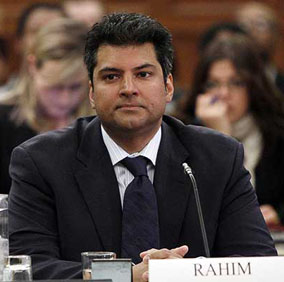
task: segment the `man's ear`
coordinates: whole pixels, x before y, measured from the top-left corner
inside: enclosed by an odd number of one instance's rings
[[[90,103],[92,108],[95,109],[95,100],[93,86],[91,81],[89,81],[89,97]]]
[[[165,87],[166,91],[166,99],[167,103],[171,102],[172,100],[174,91],[173,78],[172,74],[169,74],[167,78]]]

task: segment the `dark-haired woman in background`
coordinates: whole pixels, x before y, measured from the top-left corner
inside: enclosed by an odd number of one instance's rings
[[[191,92],[176,115],[186,123],[199,123],[237,138],[244,146],[245,158],[244,163],[252,176],[252,183],[255,188],[262,211],[267,224],[272,225],[284,223],[284,105],[283,96],[276,89],[264,72],[263,66],[251,41],[246,36],[236,35],[226,39],[213,41],[203,53],[197,66]]]

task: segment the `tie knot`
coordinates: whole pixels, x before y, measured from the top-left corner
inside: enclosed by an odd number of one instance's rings
[[[138,157],[131,158],[127,157],[120,162],[135,176],[133,177],[142,176],[148,176],[147,171],[147,160],[146,158],[142,156],[138,156]]]

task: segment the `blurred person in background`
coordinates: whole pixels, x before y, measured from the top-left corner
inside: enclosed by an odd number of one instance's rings
[[[284,176],[283,172],[284,164],[284,104],[283,97],[265,73],[262,62],[249,38],[245,36],[237,35],[224,39],[214,40],[202,54],[195,72],[192,90],[176,116],[186,123],[200,124],[232,136],[244,144],[245,157],[244,164],[251,174],[254,187],[267,225],[276,225],[284,222]]]
[[[212,41],[224,38],[227,38],[238,34],[245,35],[246,35],[246,33],[237,23],[233,22],[217,22],[219,23],[215,23],[210,26],[201,34],[197,48],[198,48],[199,55],[201,56],[204,51],[207,47]],[[175,99],[174,103],[170,103],[170,105],[167,112],[170,116],[172,114],[175,115],[173,116],[178,115],[178,111],[183,108],[183,104],[186,103],[188,98],[186,94],[186,91],[182,91],[182,95],[176,95],[176,92],[175,95]]]
[[[11,85],[6,83],[8,78],[9,67],[9,63],[8,62],[9,58],[8,45],[6,40],[2,37],[0,37],[0,97],[2,93],[4,93],[10,89]]]
[[[198,47],[199,52],[202,53],[213,40],[218,39],[227,38],[234,35],[241,34],[245,35],[247,34],[245,30],[238,24],[234,22],[220,22],[212,25],[207,28],[202,34],[199,40]]]
[[[48,23],[54,20],[62,17],[65,15],[60,5],[56,4],[47,3],[39,2],[40,3],[35,3],[28,6],[23,11],[20,16],[18,21],[16,33],[18,50],[21,55],[24,56],[26,50],[30,49],[34,42],[37,31]]]
[[[35,38],[34,42],[28,55],[28,74],[15,91],[20,91],[2,103],[0,110],[0,193],[8,193],[10,188],[10,178],[8,174],[8,168],[12,149],[24,141],[42,132],[67,126],[74,119],[80,116],[90,115],[91,109],[88,100],[88,79],[86,70],[83,61],[83,54],[86,34],[87,32],[85,25],[71,19],[59,19],[50,23],[41,29]],[[14,97],[18,97],[15,102]]]
[[[65,12],[69,17],[84,23],[90,28],[97,22],[102,18],[105,13],[105,9],[103,4],[101,1],[97,0],[67,0],[63,2],[63,7]]]
[[[15,50],[20,60],[18,67],[19,73],[12,73],[10,77],[7,82],[5,88],[12,89],[17,86],[21,79],[25,79],[25,75],[27,71],[26,66],[26,54],[30,49],[34,42],[37,31],[48,23],[54,20],[65,16],[61,6],[57,4],[46,3],[42,2],[39,2],[28,5],[22,12],[20,16],[17,24],[16,33]],[[0,102],[3,97],[5,99],[15,93],[15,91],[9,92],[2,92],[4,93],[0,97]]]
[[[283,73],[279,70],[275,64],[274,60],[274,56],[277,43],[280,33],[280,22],[278,17],[275,11],[264,3],[254,2],[249,2],[242,5],[238,11],[237,9],[236,16],[237,22],[245,29],[252,38],[259,48],[259,52],[263,61],[265,65],[265,69],[268,75],[280,90],[284,93],[284,77]]]

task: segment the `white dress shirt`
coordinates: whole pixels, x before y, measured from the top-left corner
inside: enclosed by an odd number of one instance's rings
[[[118,183],[122,208],[123,204],[124,194],[127,187],[134,178],[133,174],[123,165],[119,162],[127,157],[133,157],[142,156],[146,157],[150,161],[147,166],[147,170],[150,181],[153,183],[157,155],[161,139],[161,127],[147,145],[139,152],[136,152],[132,154],[128,153],[117,144],[113,140],[107,133],[101,125],[101,128],[103,140],[106,146],[110,156],[112,164],[114,167],[114,169]]]

